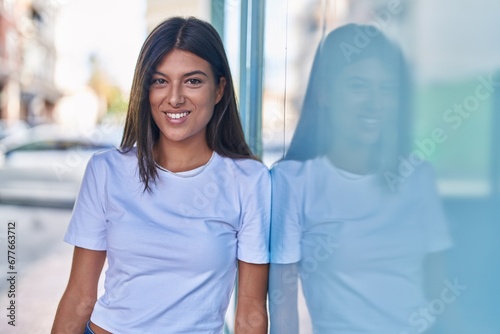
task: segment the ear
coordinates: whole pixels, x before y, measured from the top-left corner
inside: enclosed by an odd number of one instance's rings
[[[222,98],[224,94],[226,84],[226,80],[225,77],[221,77],[219,80],[219,84],[216,91],[216,95],[215,104],[217,104]]]

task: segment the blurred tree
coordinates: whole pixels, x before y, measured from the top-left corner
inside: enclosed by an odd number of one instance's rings
[[[99,97],[102,102],[101,118],[107,114],[123,115],[127,112],[128,102],[126,97],[120,88],[115,84],[113,82],[109,75],[103,68],[99,60],[98,56],[94,54],[90,56],[91,75],[88,84],[95,92]]]

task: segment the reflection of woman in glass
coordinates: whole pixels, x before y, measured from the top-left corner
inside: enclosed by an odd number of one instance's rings
[[[285,158],[273,167],[273,206],[272,210],[270,300],[272,333],[298,333],[297,300],[297,286],[299,278],[312,322],[314,333],[422,333],[431,326],[435,316],[420,313],[428,306],[424,291],[424,265],[434,254],[449,247],[450,241],[443,213],[435,190],[432,171],[429,164],[413,156],[410,163],[405,157],[410,111],[408,70],[400,49],[375,28],[351,24],[336,29],[325,38],[316,54],[299,124]]]

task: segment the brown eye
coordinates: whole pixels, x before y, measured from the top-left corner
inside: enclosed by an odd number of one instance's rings
[[[165,79],[161,78],[155,78],[157,79],[153,79],[152,84],[153,85],[162,85],[168,82]]]
[[[187,82],[190,85],[197,85],[201,84],[201,80],[194,78],[190,78],[192,79],[188,79]]]

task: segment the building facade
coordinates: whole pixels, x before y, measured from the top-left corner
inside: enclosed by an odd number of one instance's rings
[[[26,0],[0,0],[0,119],[7,123],[13,123],[19,120],[23,120],[32,125],[53,121],[52,110],[60,95],[55,86],[54,79],[54,73],[56,61],[55,36],[55,20],[59,6],[58,1]]]

